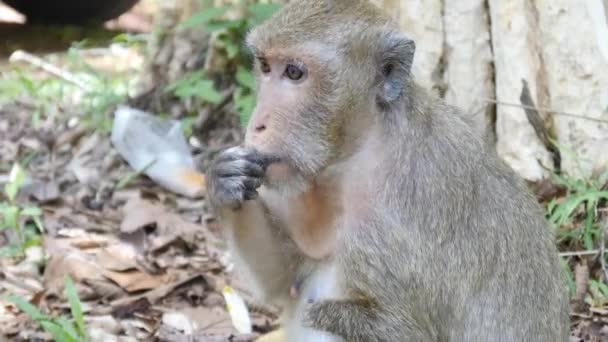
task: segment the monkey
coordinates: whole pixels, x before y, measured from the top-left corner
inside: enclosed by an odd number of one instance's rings
[[[245,132],[244,143],[221,152],[207,171],[210,201],[226,231],[228,242],[240,270],[264,302],[282,307],[287,341],[567,341],[569,328],[567,288],[552,234],[540,207],[525,184],[486,142],[469,115],[445,103],[416,84],[412,71],[416,43],[391,19],[368,0],[300,0],[287,2],[275,15],[249,32],[246,40],[254,58],[257,103]]]

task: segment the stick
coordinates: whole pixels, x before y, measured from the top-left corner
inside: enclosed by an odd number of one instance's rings
[[[536,108],[519,104],[500,101],[496,99],[490,99],[486,98],[486,99],[482,98],[481,100],[489,103],[493,103],[497,105],[527,109],[540,110],[538,111],[548,112],[557,115],[565,116],[570,117],[591,121],[602,123],[608,123],[608,120],[584,116],[579,114],[575,114],[566,112],[557,111],[547,108]]]
[[[87,84],[78,79],[75,75],[56,66],[46,61],[41,58],[21,50],[16,50],[9,58],[10,63],[20,62],[18,61],[26,62],[62,79],[77,86],[85,91],[89,91],[90,89]]]
[[[562,257],[582,256],[587,256],[600,254],[600,253],[608,251],[608,250],[604,249],[601,252],[599,249],[597,250],[582,251],[564,252],[558,254]]]
[[[608,271],[606,267],[605,258],[605,253],[606,249],[605,238],[606,230],[608,225],[608,221],[604,215],[601,216],[603,218],[601,223],[600,240],[600,247],[599,245],[600,249],[601,247],[599,259],[600,257],[600,263],[603,273],[604,277],[603,281],[604,281],[608,280]]]

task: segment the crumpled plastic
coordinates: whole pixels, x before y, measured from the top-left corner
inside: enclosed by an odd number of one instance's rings
[[[156,183],[168,190],[181,195],[192,198],[197,198],[203,196],[206,189],[204,175],[198,171],[185,138],[180,121],[158,118],[160,117],[126,106],[120,106],[116,109],[112,132],[111,141],[115,148],[132,168],[145,174]]]

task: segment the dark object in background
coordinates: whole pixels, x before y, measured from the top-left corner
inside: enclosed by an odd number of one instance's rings
[[[137,0],[37,0],[4,0],[2,1],[27,17],[28,23],[67,24],[76,24],[101,23],[107,20],[115,18],[127,11],[139,1]]]

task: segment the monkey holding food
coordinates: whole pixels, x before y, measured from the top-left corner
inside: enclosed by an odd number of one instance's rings
[[[415,45],[381,10],[364,0],[292,0],[275,15],[250,33],[247,41],[255,57],[258,102],[246,132],[245,145],[222,151],[208,171],[210,199],[224,226],[239,267],[266,302],[280,305],[284,310],[287,341],[567,341],[569,328],[567,292],[552,235],[539,206],[524,184],[491,148],[485,146],[483,136],[475,130],[471,117],[448,105],[417,86],[411,74]]]

